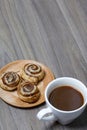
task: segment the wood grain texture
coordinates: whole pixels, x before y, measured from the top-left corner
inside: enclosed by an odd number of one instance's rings
[[[13,61],[23,59],[31,60],[35,60],[40,62],[44,64],[50,68],[56,77],[67,76],[74,77],[82,81],[87,86],[87,1],[85,0],[24,0],[0,0],[0,68]],[[81,116],[68,126],[62,126],[55,122],[47,122],[39,121],[36,117],[37,112],[47,106],[44,104],[36,108],[30,109],[21,109],[12,107],[0,100],[0,130],[59,130],[87,130],[87,108]]]

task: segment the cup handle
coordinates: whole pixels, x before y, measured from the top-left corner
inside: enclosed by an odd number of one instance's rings
[[[43,109],[38,112],[37,114],[37,118],[40,120],[48,120],[51,121],[49,120],[53,121],[51,120],[55,121],[56,119],[52,112],[52,111],[49,107],[44,109]]]

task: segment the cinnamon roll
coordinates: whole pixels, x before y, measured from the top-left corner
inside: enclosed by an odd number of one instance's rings
[[[22,71],[22,78],[26,79],[27,80],[32,83],[36,84],[44,78],[45,74],[45,73],[41,66],[37,64],[29,64],[29,63],[25,65]]]
[[[37,101],[40,97],[40,92],[36,85],[33,84],[29,82],[26,81],[21,84],[19,86],[17,90],[17,93],[19,97],[21,100],[29,103],[33,103]]]
[[[1,81],[0,85],[1,84],[0,86],[4,89],[10,91],[15,90],[19,84],[20,80],[20,76],[15,72],[11,72],[13,71],[10,72],[6,72],[2,77],[0,83]]]

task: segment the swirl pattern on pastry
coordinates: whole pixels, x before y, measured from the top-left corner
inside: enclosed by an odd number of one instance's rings
[[[26,64],[23,69],[22,77],[31,82],[32,83],[36,84],[44,78],[45,74],[44,70],[42,69],[40,65],[34,64]]]
[[[1,87],[4,89],[9,91],[14,90],[16,89],[20,81],[20,76],[15,72],[14,72],[10,71],[12,72],[7,72],[3,75],[1,79],[2,79]]]
[[[40,97],[40,92],[37,86],[31,83],[26,81],[27,82],[23,82],[22,85],[21,83],[17,90],[18,95],[21,100],[29,103],[33,103],[37,101]]]

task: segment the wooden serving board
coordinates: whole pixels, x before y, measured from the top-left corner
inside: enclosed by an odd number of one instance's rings
[[[41,63],[37,62],[38,61],[28,60],[19,60],[12,62],[6,65],[2,68],[0,70],[0,80],[2,75],[2,74],[6,72],[11,71],[18,72],[20,75],[20,72],[24,65],[28,63],[33,63],[38,64],[43,68],[45,72],[45,76],[43,80],[38,84],[38,87],[41,93],[41,97],[40,98],[37,102],[29,104],[29,103],[24,102],[21,100],[19,98],[17,94],[17,90],[10,92],[11,91],[6,91],[0,87],[0,95],[1,99],[5,101],[7,103],[13,106],[23,108],[29,108],[37,106],[43,103],[44,101],[45,103],[45,96],[44,98],[45,94],[44,96],[45,88],[47,87],[48,83],[52,81],[54,78],[54,76],[50,69]]]

